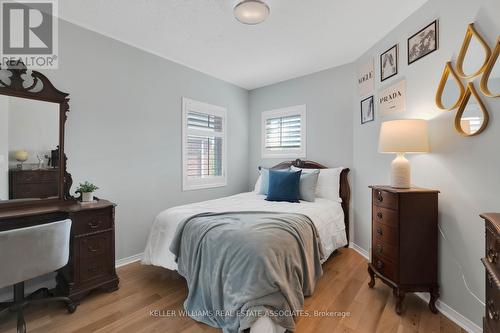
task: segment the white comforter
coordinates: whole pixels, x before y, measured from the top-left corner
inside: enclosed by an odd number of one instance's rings
[[[333,251],[347,244],[344,221],[344,214],[340,203],[317,197],[315,202],[307,202],[303,201],[299,203],[277,202],[266,201],[264,195],[259,195],[252,191],[218,199],[174,207],[161,212],[155,220],[151,228],[149,238],[142,259],[142,263],[160,266],[173,270],[178,270],[174,255],[170,252],[169,248],[179,223],[185,219],[197,214],[205,212],[257,211],[270,211],[300,213],[309,217],[316,226],[322,243],[326,260]]]

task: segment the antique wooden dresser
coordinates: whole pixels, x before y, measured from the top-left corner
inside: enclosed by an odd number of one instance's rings
[[[402,305],[406,292],[430,292],[429,308],[433,313],[437,313],[435,303],[439,296],[438,276],[438,195],[439,191],[418,188],[404,189],[398,189],[387,186],[369,186],[372,190],[372,236],[371,261],[368,265],[368,271],[371,278],[369,285],[373,289],[376,276],[392,288],[396,297],[396,312],[401,315]]]
[[[485,257],[481,259],[481,260],[485,267],[486,292],[485,303],[485,316],[483,319],[483,331],[489,333],[500,332],[500,257],[500,213],[486,213],[480,215],[485,221]]]
[[[11,169],[9,172],[9,199],[45,198],[54,197],[58,197],[59,169],[35,170],[25,170]]]

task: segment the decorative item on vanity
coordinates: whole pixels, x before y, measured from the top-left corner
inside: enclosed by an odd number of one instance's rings
[[[483,317],[483,329],[485,333],[500,332],[500,246],[500,213],[485,213],[480,215],[485,221],[485,257],[481,259],[482,262],[485,267],[486,292],[485,299],[486,304],[485,309],[485,317]]]
[[[439,37],[438,30],[438,21],[436,20],[412,36],[407,40],[408,60],[408,65],[409,65],[416,61],[437,50],[438,48],[438,41]]]
[[[407,189],[411,187],[411,173],[410,164],[403,154],[408,153],[424,153],[429,151],[429,147],[427,129],[427,121],[418,119],[407,119],[405,120],[395,120],[382,123],[380,131],[379,146],[379,152],[384,153],[396,153],[397,157],[393,161],[391,165],[391,187],[398,188]]]
[[[374,96],[371,96],[361,101],[361,124],[364,124],[368,122],[374,121]]]
[[[385,80],[398,74],[398,44],[396,44],[380,55],[380,68],[381,82]]]
[[[485,96],[492,97],[500,97],[489,90],[488,83],[491,77],[495,83],[491,85],[494,89],[499,87],[497,82],[500,78],[500,71],[494,69],[496,60],[500,52],[499,41],[497,41],[497,46],[492,54],[491,49],[483,38],[475,28],[472,22],[468,27],[457,60],[456,67],[450,60],[446,64],[436,92],[435,102],[438,108],[447,111],[458,109],[454,122],[456,131],[463,136],[474,136],[483,132],[487,127],[489,120],[489,115],[485,105],[475,87],[473,80],[478,76],[483,74],[480,81],[480,90]]]
[[[81,198],[82,202],[93,202],[94,200],[93,192],[94,192],[100,188],[94,185],[95,184],[90,183],[87,181],[83,182],[85,183],[80,183],[78,189],[77,187],[76,193],[81,193]]]
[[[438,273],[438,197],[439,191],[430,189],[417,188],[405,189],[397,189],[387,186],[369,186],[372,190],[372,228],[371,261],[368,265],[368,272],[371,279],[368,285],[372,289],[375,285],[375,276],[392,288],[396,301],[396,313],[401,314],[403,310],[403,302],[406,292],[426,292],[430,293],[429,308],[434,314],[438,312],[435,304],[439,296]]]
[[[14,157],[19,163],[17,166],[18,169],[22,169],[23,167],[23,163],[26,162],[29,156],[28,152],[24,150],[19,150],[14,153]]]
[[[261,23],[266,20],[270,13],[270,9],[268,5],[264,2],[259,0],[243,0],[237,4],[234,8],[234,15],[236,19],[240,22],[244,24],[253,25]]]

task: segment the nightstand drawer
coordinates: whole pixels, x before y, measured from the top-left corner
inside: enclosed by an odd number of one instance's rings
[[[397,267],[393,262],[377,255],[373,254],[372,257],[373,259],[372,264],[375,269],[384,276],[395,282],[399,281],[398,280]]]
[[[373,220],[372,227],[373,225],[372,236],[373,241],[379,241],[390,244],[396,247],[399,245],[398,227],[390,226]]]
[[[486,270],[486,299],[485,310],[486,312],[485,319],[490,329],[494,332],[500,332],[500,302],[499,304],[500,296],[500,291],[497,287],[492,276]]]
[[[72,217],[73,223],[73,231],[75,235],[80,235],[111,229],[112,227],[112,209],[103,209],[101,210],[95,210],[79,212]]]
[[[372,241],[373,246],[372,250],[374,254],[378,256],[385,257],[396,263],[398,262],[398,247],[385,242],[383,242],[374,238]]]
[[[490,263],[495,272],[500,275],[500,238],[496,235],[495,228],[488,223],[487,222],[486,229],[486,241],[485,256],[486,260]]]
[[[399,209],[398,208],[398,197],[396,194],[386,191],[377,189],[373,189],[372,192],[372,203],[377,206],[383,207],[395,210]]]
[[[398,219],[398,213],[397,211],[378,206],[374,205],[372,207],[372,217],[373,221],[380,222],[380,223],[395,227],[398,227],[399,222]]]

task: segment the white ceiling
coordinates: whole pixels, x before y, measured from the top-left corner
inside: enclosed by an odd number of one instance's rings
[[[395,0],[266,0],[272,12],[264,24],[249,26],[237,22],[232,13],[235,0],[59,0],[61,18],[103,34],[247,89],[252,89],[354,61],[354,60],[428,0],[401,1]]]

